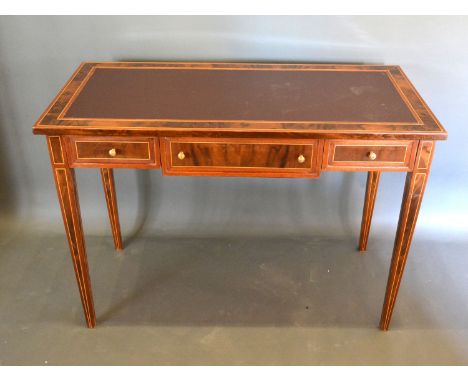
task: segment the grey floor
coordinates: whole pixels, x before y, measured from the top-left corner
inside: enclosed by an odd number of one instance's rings
[[[170,236],[158,234],[133,238],[122,252],[114,252],[111,236],[87,236],[87,246],[95,299],[98,326],[93,330],[86,329],[64,234],[52,234],[44,227],[29,229],[21,227],[2,231],[0,243],[0,365],[24,365],[173,364],[232,364],[237,365],[264,364],[332,364],[468,364],[468,273],[466,243],[433,241],[431,235],[417,232],[394,314],[391,331],[384,333],[377,329],[386,280],[394,233],[383,230],[373,233],[365,255],[356,251],[357,238],[353,236],[333,237],[299,236],[203,237]]]

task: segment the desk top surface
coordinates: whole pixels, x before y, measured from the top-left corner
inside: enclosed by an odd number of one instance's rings
[[[189,132],[215,134],[230,132],[239,134],[259,132],[298,134],[302,136],[369,136],[382,137],[389,136],[420,137],[444,140],[446,132],[413,87],[400,68],[396,66],[356,65],[192,63],[140,62],[136,63],[83,63],[34,126],[35,133],[55,134],[120,133],[124,130],[139,133],[176,133],[180,135]]]

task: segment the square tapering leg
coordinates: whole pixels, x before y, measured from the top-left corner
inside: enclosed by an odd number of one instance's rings
[[[93,328],[96,324],[96,320],[86,253],[80,210],[74,170],[68,167],[66,161],[66,157],[63,153],[62,148],[62,138],[56,137],[48,137],[48,141],[51,158],[54,177],[65,228],[69,244],[72,259],[86,321],[89,328]]]
[[[113,171],[111,168],[101,168],[101,176],[103,184],[111,227],[115,248],[116,250],[120,250],[123,248],[121,232],[119,218],[114,178]]]
[[[361,229],[359,243],[359,251],[366,251],[371,224],[375,203],[378,188],[381,172],[379,171],[370,171],[368,173],[366,191],[364,203],[363,213],[361,225]]]
[[[407,259],[423,196],[428,178],[433,151],[434,142],[420,142],[413,172],[407,174],[404,192],[392,257],[384,302],[380,322],[380,329],[384,330],[388,330]]]

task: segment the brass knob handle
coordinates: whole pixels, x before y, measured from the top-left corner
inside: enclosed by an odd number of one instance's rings
[[[304,163],[306,158],[302,155],[299,155],[297,159],[299,163]]]
[[[182,151],[180,151],[177,156],[180,160],[183,160],[185,157],[185,153]]]
[[[115,157],[117,154],[116,150],[117,149],[113,148],[108,151],[110,152],[108,152],[111,157]]]
[[[377,154],[374,152],[372,151],[368,153],[368,156],[370,160],[375,160],[377,158]]]

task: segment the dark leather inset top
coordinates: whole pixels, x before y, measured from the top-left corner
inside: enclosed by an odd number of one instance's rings
[[[313,70],[309,71],[289,70],[255,70],[144,69],[97,68],[64,116],[66,118],[154,119],[171,120],[214,121],[277,121],[290,122],[297,121],[314,122],[413,123],[417,122],[386,73],[377,71]]]

